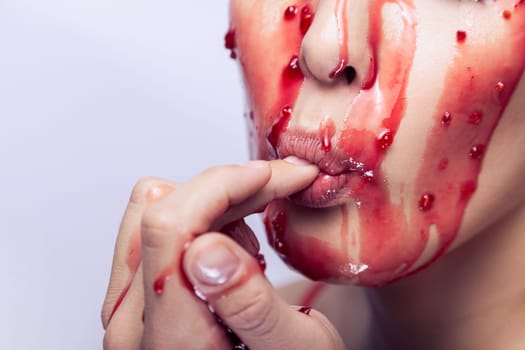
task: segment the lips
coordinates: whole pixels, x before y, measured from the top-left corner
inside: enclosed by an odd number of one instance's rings
[[[280,137],[274,153],[280,158],[285,158],[289,156],[295,156],[305,160],[315,165],[321,170],[318,176],[310,186],[303,190],[291,196],[290,199],[297,204],[307,207],[316,208],[324,208],[339,205],[347,201],[352,189],[364,182],[370,182],[373,178],[373,171],[367,169],[365,164],[348,157],[337,150],[332,149],[330,152],[323,151],[321,138],[316,133],[293,130],[287,130]]]

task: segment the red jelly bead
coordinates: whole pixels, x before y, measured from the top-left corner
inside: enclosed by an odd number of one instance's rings
[[[382,132],[378,137],[377,141],[377,145],[380,150],[384,150],[388,149],[392,145],[394,137],[393,133],[389,130]]]
[[[304,6],[301,11],[300,30],[303,35],[305,35],[309,29],[313,21],[313,17],[314,15],[311,10],[309,6]]]
[[[297,7],[292,5],[287,7],[284,14],[284,18],[287,20],[291,20],[295,18],[298,13],[298,9]]]
[[[424,212],[431,210],[433,206],[435,198],[433,194],[431,193],[426,193],[420,198],[419,203],[419,209]]]
[[[298,55],[294,55],[286,67],[283,73],[284,78],[289,79],[299,79],[303,77],[302,72],[300,68]]]
[[[445,127],[447,127],[451,124],[452,118],[452,117],[451,113],[447,112],[445,112],[442,117],[441,121],[441,125]]]
[[[466,32],[462,30],[458,30],[456,33],[457,42],[460,43],[466,42],[465,41],[467,37],[467,33]]]
[[[481,144],[479,144],[472,147],[469,153],[470,157],[475,160],[480,160],[483,156],[485,152],[485,145]]]
[[[164,291],[164,287],[165,279],[164,277],[160,277],[154,282],[153,289],[156,294],[161,295]]]
[[[469,123],[474,124],[472,125],[477,125],[481,123],[483,117],[483,113],[480,111],[475,111],[470,115],[468,119]]]
[[[231,51],[230,56],[234,60],[237,56],[235,51],[236,47],[236,33],[234,29],[230,29],[226,34],[224,39],[225,43],[224,45],[226,49]]]

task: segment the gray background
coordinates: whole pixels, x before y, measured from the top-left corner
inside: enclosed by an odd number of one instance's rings
[[[242,92],[237,68],[223,47],[223,37],[228,25],[226,0],[207,1],[117,0],[0,0],[0,210],[1,238],[0,271],[3,278],[0,291],[0,349],[100,349],[102,336],[99,314],[108,279],[113,247],[119,222],[133,184],[142,175],[154,175],[183,181],[209,165],[241,162],[247,159],[246,142],[244,132]],[[298,277],[290,273],[271,255],[269,259],[269,275],[276,284]],[[256,217],[252,222],[260,233],[261,227]]]

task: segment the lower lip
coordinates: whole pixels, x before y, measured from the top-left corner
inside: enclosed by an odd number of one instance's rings
[[[312,208],[325,208],[339,205],[347,201],[343,195],[344,190],[350,187],[349,186],[350,178],[355,177],[353,173],[345,173],[334,176],[321,172],[311,185],[305,189],[297,193],[293,194],[290,198],[293,202],[299,205]]]

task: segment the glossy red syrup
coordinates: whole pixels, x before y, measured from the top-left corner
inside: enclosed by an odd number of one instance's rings
[[[287,7],[284,14],[284,19],[287,20],[294,20],[297,15],[299,11],[297,7],[292,5]]]
[[[280,241],[286,249],[282,255],[286,262],[311,278],[344,281],[350,280],[365,285],[381,285],[423,268],[443,254],[456,236],[465,207],[475,190],[484,149],[523,71],[525,64],[525,36],[521,35],[525,29],[524,15],[515,11],[512,22],[506,23],[509,40],[502,43],[505,47],[489,61],[480,61],[479,57],[486,57],[486,48],[468,45],[458,46],[458,55],[447,74],[444,92],[436,109],[436,124],[427,143],[421,166],[417,171],[416,191],[423,194],[412,204],[418,214],[406,217],[404,207],[405,203],[392,203],[379,164],[393,142],[400,122],[405,110],[404,101],[405,91],[415,48],[415,10],[411,1],[378,1],[370,2],[370,22],[369,44],[372,54],[367,81],[351,106],[348,119],[334,148],[346,150],[348,156],[365,164],[366,169],[372,171],[376,180],[366,184],[358,179],[352,180],[348,191],[352,197],[364,199],[357,214],[360,225],[360,253],[357,262],[344,254],[339,243],[346,241],[343,236],[339,241],[329,240],[320,233],[316,236],[306,236],[289,227],[279,234]],[[380,13],[384,3],[395,3],[403,7],[405,28],[399,42],[382,42]],[[415,265],[427,245],[432,225],[435,225],[439,243],[435,253],[428,262]],[[303,212],[286,201],[276,201],[269,206],[266,212],[268,218],[274,218],[276,213],[292,211],[298,215],[308,215],[308,209]],[[389,130],[392,134],[391,142],[386,142],[382,148],[376,130]],[[270,236],[276,236],[271,224],[267,229]],[[382,61],[381,57],[388,57],[390,61]],[[381,95],[381,102],[373,98]],[[399,78],[392,82],[389,77]],[[465,123],[451,123],[457,120]]]
[[[482,144],[477,144],[479,145],[472,146],[472,148],[470,150],[469,155],[472,159],[477,160],[478,160],[482,159],[485,152],[486,147]]]
[[[305,35],[309,29],[313,21],[314,15],[309,5],[307,5],[302,8],[301,12],[300,25],[300,34]]]
[[[283,132],[287,129],[292,113],[292,108],[289,106],[285,106],[281,111],[280,115],[276,122],[272,127],[266,137],[270,147],[269,148],[272,152],[273,157],[277,157],[277,153],[276,149],[279,139]]]
[[[230,51],[230,56],[232,59],[236,59],[237,55],[235,51],[236,47],[236,32],[234,29],[230,29],[226,34],[224,40],[224,45],[226,49]]]
[[[156,279],[153,285],[153,288],[154,292],[158,295],[162,295],[164,292],[164,288],[166,279],[167,278],[163,276]]]
[[[394,136],[393,133],[389,130],[385,131],[383,131],[378,137],[377,141],[377,145],[378,149],[382,150],[386,150],[392,146],[394,140]]]
[[[504,10],[502,13],[502,17],[507,20],[510,20],[512,16],[512,15],[511,11],[507,10]]]
[[[426,212],[432,209],[434,202],[435,198],[433,194],[431,193],[426,193],[420,198],[419,203],[419,210],[423,212]]]
[[[445,112],[442,117],[441,121],[441,125],[445,127],[447,127],[451,124],[452,120],[452,116],[449,112]]]
[[[283,211],[278,211],[271,217],[267,216],[264,221],[266,230],[266,232],[271,233],[268,237],[270,243],[274,248],[280,255],[287,255],[287,248],[284,242],[284,236],[286,231],[287,219],[287,214]]]
[[[294,81],[298,79],[302,79],[303,75],[301,69],[299,65],[299,59],[297,55],[293,55],[290,61],[283,71],[283,79],[287,80],[288,81]]]
[[[456,33],[456,39],[458,43],[463,43],[465,42],[467,38],[467,34],[466,32],[462,30],[458,30]]]
[[[477,125],[481,123],[483,117],[483,113],[480,111],[476,111],[472,113],[471,113],[468,118],[468,121],[470,124]]]
[[[332,119],[328,117],[325,117],[321,122],[319,128],[319,132],[321,136],[321,146],[323,151],[326,152],[330,152],[332,148],[332,138],[335,134],[335,125]]]

